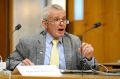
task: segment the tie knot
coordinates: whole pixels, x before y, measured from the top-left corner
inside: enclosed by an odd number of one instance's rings
[[[58,40],[54,40],[52,41],[53,45],[57,45],[58,44]]]

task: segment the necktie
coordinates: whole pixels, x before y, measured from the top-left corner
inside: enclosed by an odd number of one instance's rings
[[[53,44],[51,54],[50,61],[50,65],[57,65],[55,66],[59,67],[59,55],[57,46],[58,42],[58,40],[53,40],[52,42]]]

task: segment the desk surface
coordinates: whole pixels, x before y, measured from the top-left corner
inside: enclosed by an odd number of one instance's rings
[[[120,79],[120,76],[110,76],[96,75],[88,75],[74,74],[63,74],[62,76],[58,77],[50,77],[38,76],[40,77],[26,76],[16,75],[12,75],[12,78],[10,79]]]
[[[120,79],[120,76],[109,76],[95,75],[80,75],[76,74],[78,75],[74,74],[66,74],[60,77],[49,77],[41,76],[37,77],[31,76],[26,76],[16,75],[12,75],[11,78],[8,78],[4,76],[0,76],[0,79]]]
[[[111,63],[102,63],[103,65],[108,66],[120,66],[120,63],[115,63],[117,62],[113,63],[115,62]]]

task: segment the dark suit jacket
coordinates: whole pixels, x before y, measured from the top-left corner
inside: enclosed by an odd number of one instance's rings
[[[9,59],[7,59],[7,68],[10,68],[12,70],[25,58],[27,58],[31,60],[35,65],[42,65],[44,64],[45,50],[45,42],[46,38],[45,40],[46,31],[42,31],[38,34],[30,37],[26,37],[22,39],[20,39],[20,40],[16,47],[16,49],[12,54],[10,58],[10,65],[9,63]],[[80,45],[80,41],[78,37],[73,35],[66,32],[63,38],[64,51],[66,66],[67,69],[77,69],[81,67],[82,66],[84,66],[80,64],[80,61],[81,57],[79,52],[78,49],[79,48],[81,44]],[[89,68],[88,66],[87,69]]]

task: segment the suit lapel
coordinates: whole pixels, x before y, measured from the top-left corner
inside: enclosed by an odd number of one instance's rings
[[[44,64],[45,52],[45,44],[46,46],[45,41],[45,34],[41,34],[38,36],[37,45],[36,43],[37,53],[37,64],[39,64],[43,65]]]
[[[65,36],[63,38],[64,49],[65,59],[66,65],[66,69],[71,69],[72,65],[71,67],[72,58],[72,55],[71,50],[72,52],[71,48],[72,50],[71,43],[71,42],[69,38]]]

